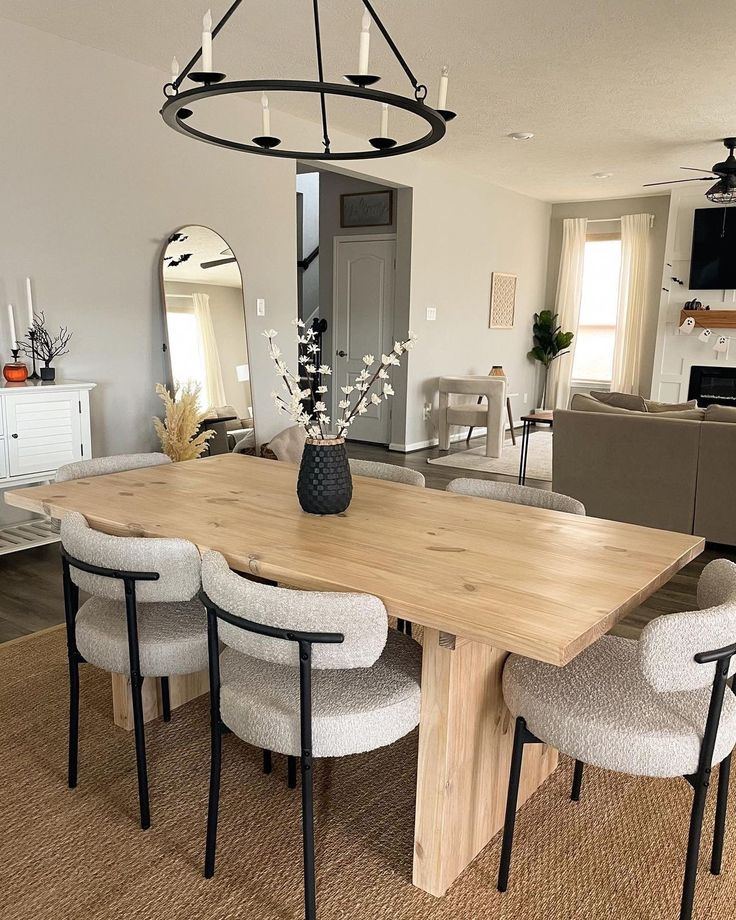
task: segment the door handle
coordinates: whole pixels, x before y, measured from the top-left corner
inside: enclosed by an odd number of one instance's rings
[[[337,356],[342,357],[347,357],[347,353],[343,350],[338,350],[336,353]]]
[[[10,436],[14,439],[16,439],[20,436],[16,433],[14,433]]]

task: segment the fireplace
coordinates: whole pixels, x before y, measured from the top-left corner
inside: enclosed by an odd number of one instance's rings
[[[719,404],[736,406],[736,367],[720,367],[692,366],[690,372],[690,379],[688,393],[688,400],[696,399],[699,406],[704,407],[713,404]]]

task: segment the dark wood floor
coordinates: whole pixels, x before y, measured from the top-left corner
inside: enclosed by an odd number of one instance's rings
[[[64,616],[61,586],[61,569],[58,544],[0,556],[0,643],[64,622]],[[704,565],[712,559],[723,555],[736,561],[736,552],[730,547],[709,546],[699,558],[685,568],[641,607],[624,620],[614,632],[634,639],[646,623],[657,615],[695,608],[697,579]],[[430,465],[426,460],[440,455],[437,447],[406,454],[391,452],[380,446],[360,443],[349,443],[349,454],[353,457],[391,463],[418,470],[423,473],[429,488],[444,489],[449,481],[459,476],[514,481],[511,477]],[[463,441],[451,446],[451,452],[467,449]],[[548,489],[551,484],[529,480],[529,484]],[[471,446],[478,446],[483,439],[473,440]]]

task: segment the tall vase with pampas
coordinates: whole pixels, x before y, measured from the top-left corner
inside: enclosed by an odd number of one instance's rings
[[[164,420],[154,417],[154,426],[161,444],[162,451],[175,462],[190,460],[200,457],[204,451],[208,440],[215,435],[215,431],[200,431],[200,424],[205,415],[199,408],[200,385],[191,381],[177,387],[172,396],[167,387],[157,383],[156,392],[166,406]]]

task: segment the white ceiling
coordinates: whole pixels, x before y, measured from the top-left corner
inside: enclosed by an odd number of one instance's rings
[[[732,72],[732,0],[621,0],[612,4],[585,0],[443,0],[376,0],[376,6],[419,79],[428,83],[433,102],[442,63],[452,68],[448,105],[460,113],[444,140],[430,154],[497,183],[549,201],[641,195],[643,182],[684,177],[679,165],[709,167],[723,156],[719,138],[736,132],[736,104]],[[0,0],[1,16],[167,71],[173,54],[184,64],[199,42],[202,15],[209,2],[216,20],[230,0],[73,0]],[[309,0],[246,0],[215,43],[215,65],[234,76],[307,77],[315,71]],[[355,69],[362,3],[358,0],[321,0],[326,77],[335,80]],[[402,89],[408,85],[375,31],[372,38],[371,69],[385,75],[380,87]],[[369,133],[364,121],[346,106],[336,106],[335,124],[357,134]],[[505,136],[514,131],[534,131],[535,139],[520,143]],[[606,181],[591,178],[597,171],[614,173]],[[290,104],[297,113],[304,102],[299,97]]]

